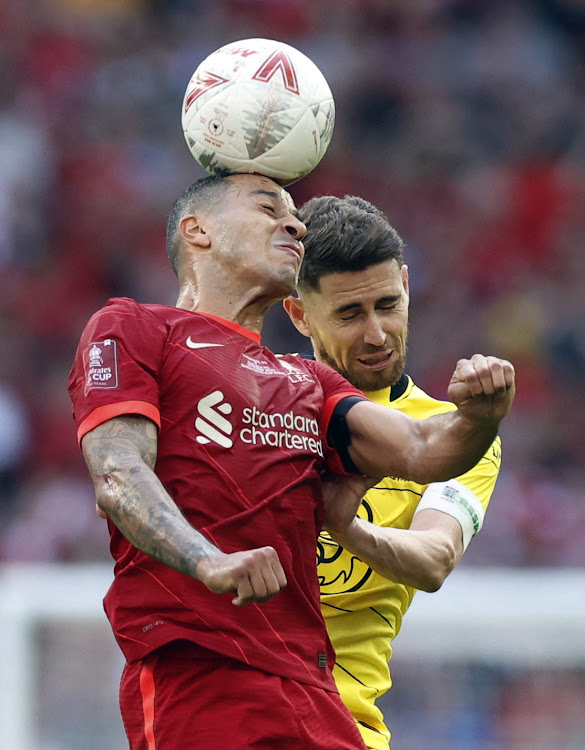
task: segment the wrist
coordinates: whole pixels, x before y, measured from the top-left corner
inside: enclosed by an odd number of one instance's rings
[[[206,585],[207,585],[213,575],[213,573],[217,566],[219,556],[224,556],[224,553],[221,553],[218,549],[217,553],[201,552],[194,566],[193,577]]]
[[[467,426],[470,431],[479,431],[483,432],[492,431],[496,434],[502,418],[494,415],[490,412],[480,410],[468,413],[464,409],[458,408],[457,413],[462,422]]]

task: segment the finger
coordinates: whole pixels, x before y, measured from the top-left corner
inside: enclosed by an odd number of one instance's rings
[[[262,570],[266,570],[266,583],[270,584],[269,588],[275,587],[275,594],[287,585],[287,578],[277,553],[273,547],[265,547],[260,549],[264,557],[264,562]]]
[[[286,576],[275,552],[271,555],[267,555],[268,559],[264,562],[262,566],[253,571],[249,576],[253,591],[255,601],[263,602],[269,600],[281,591],[287,584]]]
[[[507,389],[503,361],[494,357],[488,357],[486,360],[486,371],[482,380],[484,391],[487,395],[491,395],[496,394],[500,395],[505,393]]]
[[[265,569],[261,568],[250,571],[249,578],[252,590],[252,594],[254,601],[264,601],[278,592],[275,590],[276,582],[271,567]]]
[[[492,396],[498,392],[498,388],[496,384],[502,381],[501,372],[501,367],[497,358],[480,355],[473,355],[472,360],[473,366],[475,370],[477,381],[481,390],[479,392],[471,391],[475,395],[481,395]]]
[[[515,370],[512,364],[508,360],[503,360],[503,367],[504,377],[507,390],[513,387],[515,383]]]
[[[515,372],[511,363],[506,360],[493,357],[488,357],[488,362],[491,372],[494,391],[497,395],[503,395],[514,386],[515,378]]]
[[[249,579],[246,575],[240,581],[237,588],[237,596],[232,600],[232,604],[239,607],[243,607],[250,603],[254,599],[253,588]]]
[[[280,590],[284,589],[287,585],[288,581],[284,570],[278,558],[272,567],[275,578],[277,583]]]
[[[503,361],[497,358],[492,357],[488,357],[488,364],[491,375],[491,380],[495,394],[504,394],[507,388],[503,365]]]
[[[475,397],[483,394],[483,386],[478,368],[481,368],[481,355],[474,355],[471,360],[467,359],[459,360],[456,367],[452,380],[452,385],[457,386],[458,384],[464,386],[471,395]],[[457,390],[462,392],[462,388],[459,387]]]

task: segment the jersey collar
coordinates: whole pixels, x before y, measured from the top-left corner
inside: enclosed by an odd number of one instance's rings
[[[246,337],[259,344],[261,343],[261,335],[234,322],[223,318],[219,316],[204,312],[194,311],[199,314],[217,321],[239,334]]]

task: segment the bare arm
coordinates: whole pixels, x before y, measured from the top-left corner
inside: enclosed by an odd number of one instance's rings
[[[397,476],[424,484],[442,481],[461,475],[473,467],[485,453],[496,436],[500,422],[510,410],[515,394],[514,369],[508,361],[475,354],[470,360],[459,360],[449,386],[449,396],[457,407],[455,411],[418,420],[392,409],[366,401],[357,402],[348,412],[346,419],[351,433],[350,456],[361,473],[373,476]]]
[[[336,542],[358,557],[375,571],[389,580],[429,592],[437,591],[459,561],[463,553],[461,526],[457,520],[437,510],[426,509],[415,515],[409,529],[400,529],[377,526],[363,519],[356,517],[343,534],[330,533]]]
[[[83,438],[82,449],[95,489],[98,508],[108,516],[132,545],[170,567],[199,580],[215,593],[236,592],[235,605],[242,606],[252,601],[267,601],[286,585],[286,578],[274,549],[266,547],[229,554],[223,553],[189,524],[154,472],[157,452],[157,428],[149,419],[139,416],[124,416],[112,419],[98,426]]]

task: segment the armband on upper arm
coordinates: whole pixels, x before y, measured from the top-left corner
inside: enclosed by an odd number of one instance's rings
[[[329,424],[327,435],[327,441],[338,453],[344,469],[349,473],[360,473],[349,455],[349,446],[351,442],[351,434],[346,422],[346,415],[350,408],[356,403],[365,399],[365,397],[352,396],[348,396],[339,401],[333,411]]]
[[[464,552],[473,537],[478,533],[482,526],[484,518],[484,510],[477,496],[467,487],[457,480],[448,480],[450,481],[430,484],[424,493],[416,509],[415,514],[424,509],[433,509],[441,511],[451,516],[457,520],[462,528],[463,546]]]

